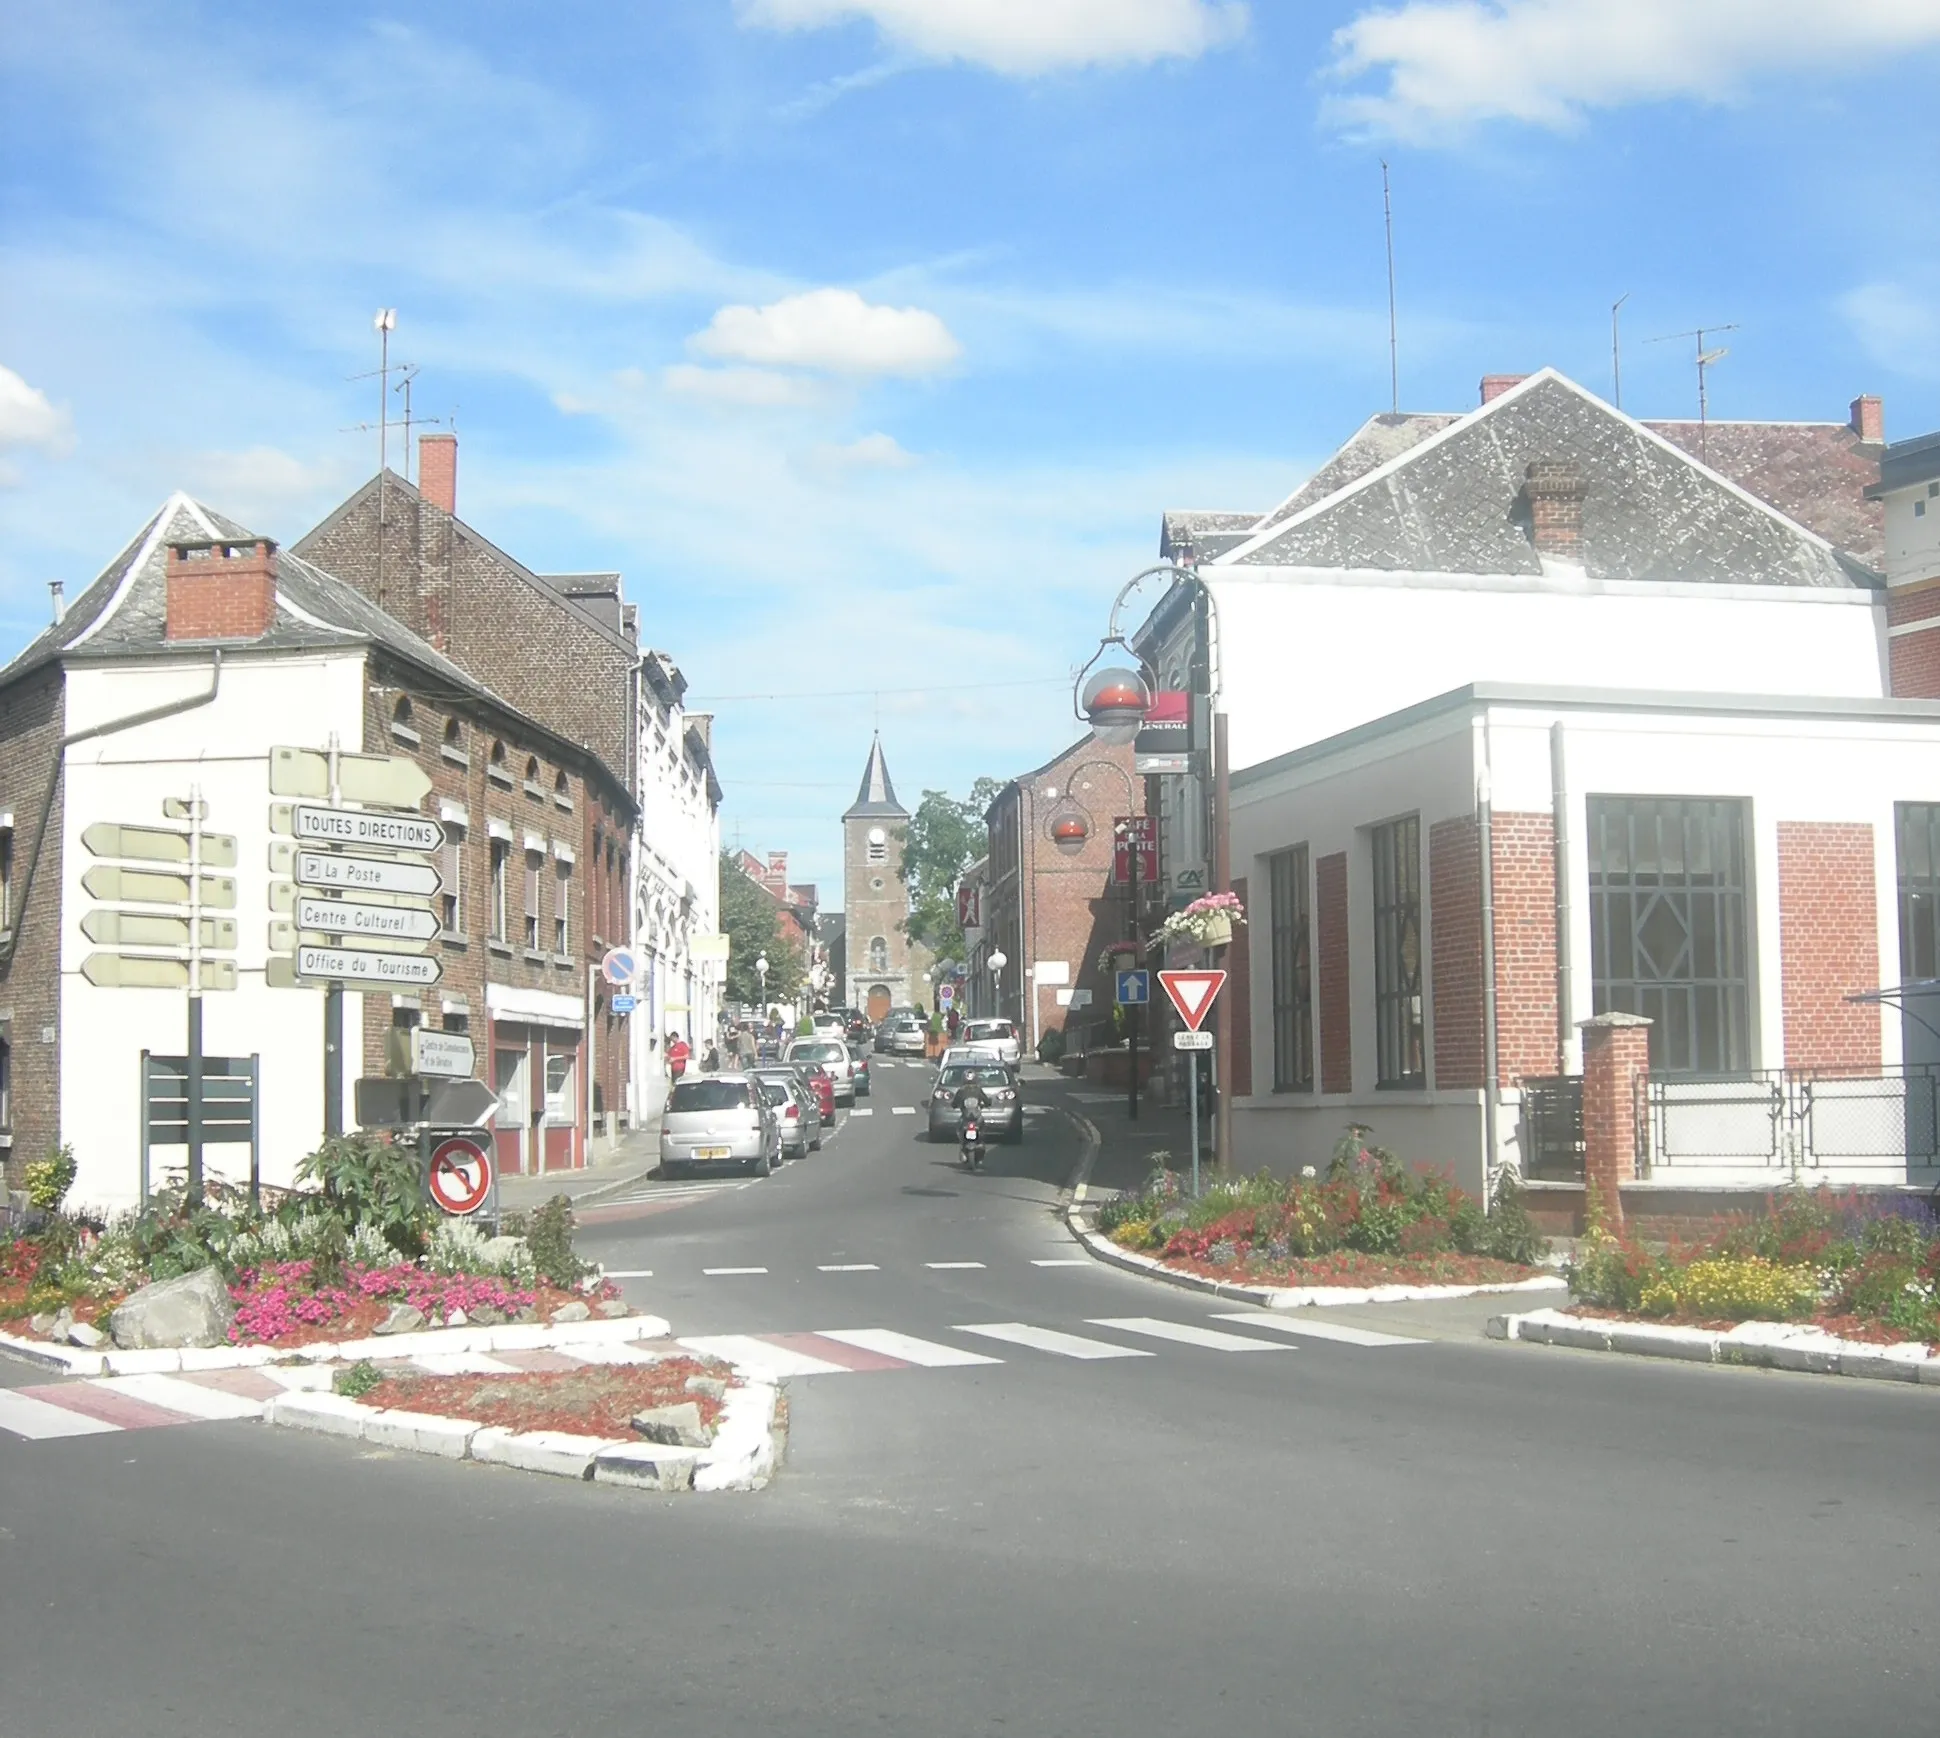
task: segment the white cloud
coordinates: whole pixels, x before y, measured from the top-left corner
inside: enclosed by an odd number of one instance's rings
[[[1841,298],[1838,306],[1870,357],[1896,372],[1919,378],[1940,378],[1940,295],[1922,295],[1905,285],[1892,282],[1878,282],[1857,287]]]
[[[1411,0],[1395,9],[1368,11],[1335,33],[1333,73],[1346,80],[1385,74],[1386,89],[1343,96],[1328,106],[1336,118],[1406,137],[1429,138],[1479,121],[1508,120],[1555,128],[1574,125],[1586,110],[1669,99],[1728,100],[1755,76],[1793,72],[1814,73],[1940,44],[1940,7],[1930,0],[1589,0]]]
[[[962,59],[1008,74],[1029,76],[1067,67],[1195,57],[1237,38],[1246,29],[1247,8],[1237,0],[739,0],[738,13],[744,22],[779,29],[818,28],[867,18],[896,46],[930,59]]]
[[[668,393],[715,404],[751,408],[780,408],[812,404],[820,394],[816,382],[767,369],[734,367],[713,369],[689,364],[674,364],[663,370],[662,381]]]
[[[224,514],[254,528],[283,525],[318,511],[345,492],[361,477],[363,466],[342,460],[307,461],[273,446],[258,445],[231,451],[206,451],[182,455],[177,462],[182,488]]]
[[[917,307],[896,308],[868,303],[853,290],[824,288],[788,297],[765,306],[731,305],[718,310],[706,328],[688,341],[693,351],[721,360],[776,366],[806,367],[847,374],[919,375],[945,368],[959,357],[962,348],[938,315]]]
[[[72,430],[67,413],[53,406],[42,391],[28,384],[20,375],[4,365],[0,365],[0,447],[27,447],[55,453],[64,452],[71,442]]]
[[[870,469],[894,470],[910,468],[918,460],[892,436],[882,432],[873,432],[847,444],[829,444],[816,448],[812,457],[818,464],[831,470]]]

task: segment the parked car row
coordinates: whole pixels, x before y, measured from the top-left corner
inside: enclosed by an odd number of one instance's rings
[[[659,1168],[667,1179],[689,1175],[702,1166],[733,1165],[755,1176],[766,1176],[780,1163],[820,1150],[834,1121],[836,1081],[818,1059],[771,1064],[748,1071],[722,1072],[686,1078],[675,1083],[662,1116]]]

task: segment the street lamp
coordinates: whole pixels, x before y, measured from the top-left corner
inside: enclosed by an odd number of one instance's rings
[[[1156,684],[1156,674],[1125,638],[1120,616],[1130,596],[1149,580],[1163,575],[1169,596],[1188,585],[1197,585],[1206,602],[1208,622],[1207,668],[1212,717],[1212,788],[1208,816],[1213,847],[1212,892],[1231,891],[1228,731],[1221,684],[1221,638],[1217,600],[1208,582],[1196,570],[1196,557],[1188,542],[1179,545],[1177,560],[1140,570],[1120,589],[1111,607],[1105,635],[1074,683],[1074,710],[1100,743],[1115,746],[1134,740]],[[1215,1025],[1215,1068],[1219,1087],[1215,1113],[1215,1143],[1220,1164],[1231,1162],[1232,1017],[1227,1012]],[[1110,664],[1094,670],[1114,647],[1139,661],[1137,671]]]
[[[755,962],[755,968],[759,982],[762,1005],[762,1016],[765,1023],[768,1011],[766,1000],[766,979],[769,969],[769,961],[763,953]]]
[[[1003,969],[1009,961],[1007,955],[999,948],[991,952],[986,961],[993,978],[993,1011],[1001,1013],[1002,1005],[1001,979]]]

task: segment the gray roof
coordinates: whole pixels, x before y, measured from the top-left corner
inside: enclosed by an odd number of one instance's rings
[[[897,800],[884,758],[879,733],[874,737],[856,801],[845,813],[844,819],[875,817],[907,818],[908,812]]]
[[[1414,439],[1399,455],[1286,517],[1222,559],[1219,565],[1320,568],[1451,574],[1540,575],[1545,569],[1529,533],[1522,493],[1527,465],[1540,460],[1573,464],[1585,481],[1581,565],[1591,578],[1871,590],[1882,582],[1870,569],[1552,370],[1543,370],[1474,412]]]
[[[1940,479],[1940,431],[1888,445],[1883,452],[1879,482],[1870,493],[1875,495],[1911,485]]]
[[[1370,417],[1315,475],[1259,520],[1257,529],[1262,531],[1283,522],[1412,448],[1424,439],[1460,419],[1453,413],[1384,413]]]

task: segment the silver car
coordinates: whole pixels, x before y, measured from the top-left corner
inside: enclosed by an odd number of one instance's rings
[[[818,1097],[792,1068],[757,1069],[754,1074],[778,1120],[783,1156],[794,1159],[804,1158],[810,1151],[819,1151],[823,1143],[823,1125]]]
[[[890,1027],[886,1048],[891,1054],[923,1056],[927,1049],[927,1033],[925,1024],[918,1016],[910,1015],[893,1021]]]
[[[857,1084],[855,1060],[846,1042],[832,1038],[811,1037],[796,1039],[788,1045],[784,1058],[787,1063],[808,1062],[820,1064],[829,1072],[834,1084],[834,1096],[837,1103],[854,1104]]]
[[[967,1021],[961,1027],[957,1041],[958,1045],[987,1051],[1008,1067],[1015,1068],[1020,1065],[1021,1046],[1016,1027],[1010,1020],[998,1018],[980,1018]]]
[[[667,1178],[689,1174],[699,1165],[738,1164],[753,1176],[767,1176],[780,1156],[779,1122],[766,1100],[760,1083],[747,1073],[726,1073],[677,1081],[663,1115],[660,1142],[661,1170]]]

